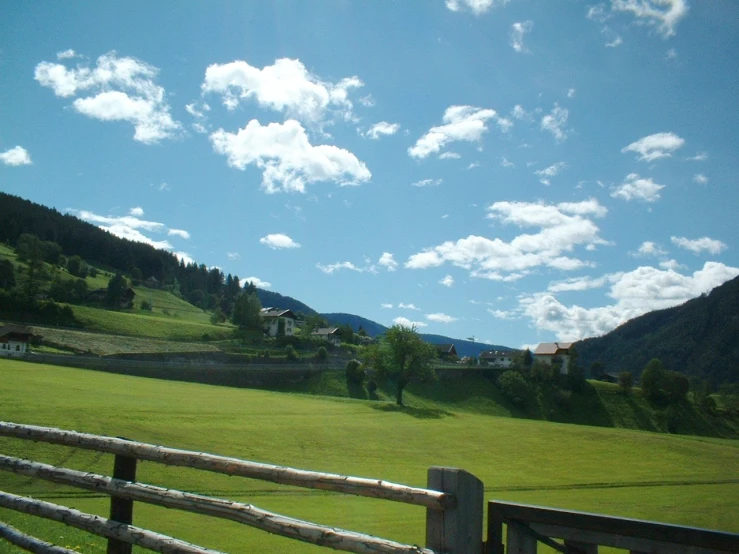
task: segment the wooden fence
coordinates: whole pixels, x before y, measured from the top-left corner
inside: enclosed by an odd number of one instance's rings
[[[104,518],[46,502],[0,492],[0,506],[57,521],[108,538],[108,554],[130,554],[133,545],[168,554],[220,554],[216,551],[133,526],[132,521],[134,501],[231,520],[275,534],[325,547],[354,553],[420,554],[535,554],[539,542],[565,554],[597,554],[599,544],[628,550],[633,554],[706,554],[739,553],[739,535],[735,534],[638,520],[495,501],[488,502],[487,542],[483,542],[483,483],[465,470],[432,466],[428,471],[428,488],[424,489],[378,480],[309,471],[148,444],[121,438],[108,437],[51,428],[0,422],[0,435],[114,454],[113,477],[59,467],[0,454],[0,470],[111,495],[110,518]],[[246,504],[136,482],[137,460],[143,460],[296,486],[408,503],[426,508],[426,547],[408,545],[360,533],[325,526],[280,515]],[[0,537],[21,548],[40,554],[73,554],[70,550],[49,544],[0,522]]]
[[[479,479],[461,469],[433,467],[428,470],[428,490],[379,480],[309,471],[154,445],[123,439],[28,425],[0,422],[0,435],[108,453],[115,455],[113,473],[111,477],[0,455],[0,470],[111,495],[110,518],[106,519],[49,503],[0,492],[0,506],[54,520],[108,538],[108,554],[129,554],[134,544],[157,552],[211,554],[216,552],[131,525],[134,501],[142,502],[231,520],[286,537],[347,552],[401,554],[467,553],[482,554],[483,484]],[[364,534],[333,528],[272,513],[250,505],[136,482],[136,467],[138,459],[296,486],[408,503],[426,508],[426,548],[404,544]],[[69,552],[0,524],[0,536],[22,548],[45,554]]]

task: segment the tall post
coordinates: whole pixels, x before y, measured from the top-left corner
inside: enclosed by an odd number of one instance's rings
[[[114,497],[111,497],[110,520],[124,524],[129,525],[133,524],[133,500]],[[115,455],[114,463],[113,478],[133,482],[136,480],[136,472],[137,458],[120,455]],[[132,545],[115,539],[108,539],[107,554],[132,554]]]
[[[427,509],[426,546],[436,552],[452,554],[482,554],[482,546],[484,485],[478,478],[464,470],[455,468],[431,467],[428,471],[428,489],[452,494],[456,499],[456,507],[444,510]]]

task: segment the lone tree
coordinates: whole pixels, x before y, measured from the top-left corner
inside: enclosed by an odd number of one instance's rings
[[[434,346],[423,341],[417,332],[415,327],[407,327],[400,325],[394,325],[380,340],[379,344],[368,347],[365,356],[368,363],[376,369],[378,375],[387,377],[396,387],[396,401],[399,406],[403,404],[402,398],[403,392],[408,383],[414,379],[423,381],[434,377],[432,362],[436,357],[437,352]]]
[[[261,317],[260,312],[262,307],[256,293],[250,293],[242,292],[236,299],[232,316],[232,322],[237,325],[242,329],[261,329]]]

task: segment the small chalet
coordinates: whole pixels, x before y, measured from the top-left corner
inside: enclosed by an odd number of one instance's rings
[[[157,280],[155,276],[151,276],[149,277],[143,281],[143,285],[148,288],[156,289],[160,288],[160,284],[158,278]]]
[[[0,328],[0,356],[7,357],[24,355],[28,350],[28,346],[35,335],[28,328],[17,326],[5,326]]]
[[[318,328],[311,332],[311,337],[319,338],[335,346],[340,346],[341,342],[341,338],[339,333],[339,329],[335,327],[331,327],[327,328]]]
[[[132,288],[129,287],[125,289],[121,298],[119,307],[122,309],[129,309],[133,307],[135,292]],[[86,300],[90,302],[101,303],[105,303],[107,296],[107,288],[100,288],[87,293]]]
[[[261,309],[260,314],[264,331],[271,337],[275,337],[281,334],[284,329],[284,336],[294,336],[296,325],[296,317],[292,311],[269,307]]]
[[[453,358],[457,358],[458,356],[456,349],[454,344],[436,344],[434,345],[437,350],[438,357],[442,360],[447,360]]]
[[[515,356],[514,352],[508,351],[499,351],[484,351],[479,354],[479,362],[481,366],[493,367],[494,368],[506,369],[512,367],[515,362]]]
[[[536,349],[534,353],[534,359],[539,360],[548,365],[560,364],[560,373],[564,375],[568,374],[569,368],[570,350],[573,343],[569,342],[555,342],[553,343],[541,343]]]

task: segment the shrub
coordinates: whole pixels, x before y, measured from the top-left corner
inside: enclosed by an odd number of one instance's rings
[[[626,394],[630,394],[632,390],[633,386],[633,376],[631,372],[627,371],[623,371],[618,374],[618,384],[622,392]]]
[[[152,311],[153,307],[151,302],[147,300],[143,300],[140,305],[140,309],[146,311]]]
[[[353,359],[347,362],[345,370],[346,374],[346,380],[351,383],[359,384],[363,383],[366,377],[365,371],[361,362],[355,359]]]
[[[367,383],[367,390],[372,394],[376,393],[378,386],[375,380],[369,380]]]
[[[642,373],[641,380],[641,387],[644,394],[649,400],[659,400],[663,398],[666,378],[666,371],[661,361],[655,358],[650,361],[645,367]]]
[[[286,355],[286,359],[289,361],[294,361],[298,360],[298,355],[292,345],[288,345],[285,349]]]
[[[327,349],[323,346],[322,346],[317,349],[316,357],[318,361],[326,361],[328,358],[328,354]]]
[[[498,386],[503,394],[515,405],[521,407],[525,406],[528,397],[532,391],[530,384],[524,378],[521,374],[515,371],[505,371],[500,377],[498,381]]]

